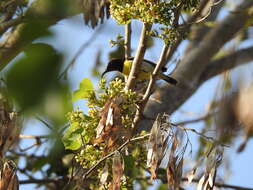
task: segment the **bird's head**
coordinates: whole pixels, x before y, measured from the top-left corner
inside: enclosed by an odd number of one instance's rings
[[[108,72],[113,71],[117,71],[121,72],[123,71],[124,59],[112,59],[108,64],[106,70],[102,73],[102,77]]]

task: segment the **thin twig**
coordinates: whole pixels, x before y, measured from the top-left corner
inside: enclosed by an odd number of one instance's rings
[[[31,149],[31,148],[40,146],[41,145],[44,143],[45,143],[49,140],[47,139],[43,141],[40,140],[42,139],[36,138],[35,139],[35,143],[25,148],[23,148],[19,147],[20,152],[24,152]]]
[[[114,151],[110,153],[102,158],[87,171],[83,176],[83,180],[85,180],[91,172],[97,168],[100,164],[108,158],[112,156],[119,151],[121,151],[124,147],[130,143],[145,139],[146,138],[150,136],[150,134],[146,134],[148,135],[144,135],[139,137],[133,138],[128,140],[119,147]]]
[[[183,28],[182,33],[186,33],[190,31],[191,27],[191,26],[198,18],[201,14],[204,9],[207,5],[210,0],[205,0],[201,1],[200,5],[197,11],[191,16],[187,19],[186,23],[182,24],[184,25],[179,27]],[[178,47],[181,43],[183,39],[184,38],[180,38],[176,40],[172,45],[169,51],[167,52],[166,57],[166,62],[168,62],[170,60],[174,53],[177,49]]]
[[[191,24],[195,24],[200,23],[205,20],[206,20],[207,17],[211,14],[212,8],[210,7],[206,15],[201,18],[193,23]],[[188,22],[188,24],[189,24],[189,23]]]
[[[134,119],[133,122],[132,126],[133,130],[132,131],[132,135],[135,134],[137,129],[138,123],[140,121],[142,113],[151,94],[152,89],[160,70],[165,64],[166,52],[168,51],[169,47],[170,46],[164,45],[160,58],[157,65],[156,66],[152,74],[147,88],[142,100],[141,104],[138,109]]]
[[[253,190],[253,188],[244,187],[240,186],[233,185],[222,183],[216,183],[218,182],[214,183],[214,186],[224,188],[229,188],[239,190]],[[197,183],[198,183],[200,179],[193,179],[192,182]],[[188,181],[188,178],[182,178],[182,181]]]
[[[36,119],[42,123],[48,128],[51,130],[53,130],[53,127],[48,123],[40,117],[39,116],[35,116]]]
[[[19,17],[13,19],[2,23],[0,23],[0,35],[1,35],[7,31],[10,27],[20,24],[23,20],[23,16],[19,16]]]
[[[200,132],[199,132],[196,130],[192,128],[186,128],[182,126],[178,125],[171,124],[174,126],[182,130],[186,131],[190,131],[202,137],[203,138],[208,139],[206,140],[210,140],[216,142],[217,140],[212,137],[207,136]]]
[[[129,59],[127,58],[131,57],[131,32],[132,34],[131,26],[131,22],[126,25],[125,26],[125,39],[124,43],[125,55],[125,59]]]
[[[20,179],[19,184],[23,185],[28,184],[38,184],[53,183],[57,183],[64,180],[64,178],[50,178],[46,179],[35,179],[21,180]],[[216,183],[218,182],[214,183],[214,186],[222,188],[228,188],[238,190],[253,190],[253,188],[246,187],[234,185],[232,185],[224,183]],[[139,178],[136,180],[147,180],[150,178],[148,177],[144,178]],[[197,183],[198,183],[200,179],[193,179],[192,182]],[[188,178],[182,178],[182,181],[188,181]]]
[[[48,135],[42,135],[38,136],[30,135],[20,134],[19,137],[21,139],[37,139],[46,138],[50,138],[50,136]]]
[[[152,25],[147,23],[143,23],[143,26],[140,39],[139,42],[138,48],[135,56],[133,62],[129,76],[127,81],[126,88],[128,89],[132,89],[135,85],[136,79],[141,67],[141,63],[144,57],[144,56],[146,49],[146,45],[148,37],[148,33],[151,29]]]
[[[159,72],[161,69],[165,64],[166,52],[170,49],[169,46],[165,45],[164,45],[159,61],[154,70],[151,76],[151,79],[150,80],[147,88],[142,101],[143,105],[144,103],[145,105],[148,100],[151,94],[152,88],[158,76]]]
[[[206,120],[213,116],[215,113],[218,113],[216,112],[212,112],[205,114],[205,115],[195,119],[188,120],[182,121],[175,123],[173,124],[177,126],[180,125],[185,125],[192,124]]]
[[[60,181],[65,180],[61,178],[50,178],[48,179],[35,179],[21,180],[20,179],[19,184],[38,184],[53,183],[58,183]]]
[[[220,183],[216,182],[215,184],[214,182],[214,186],[222,188],[228,188],[238,190],[253,190],[253,188],[246,187],[234,185],[232,185],[224,183]],[[163,183],[166,183],[167,182],[167,178],[166,175],[160,175],[159,174],[158,179],[162,180]],[[148,176],[146,177],[139,177],[135,179],[137,180],[142,180],[147,181],[151,178]],[[188,182],[188,178],[184,177],[180,180],[183,182]],[[201,180],[199,179],[193,179],[192,181],[193,183],[197,183]]]
[[[208,136],[206,136],[206,135],[202,133],[197,131],[196,129],[190,128],[186,128],[181,125],[176,124],[172,123],[170,123],[171,125],[180,129],[184,131],[190,131],[209,141],[211,141],[220,145],[224,147],[229,147],[229,145],[223,144],[219,142],[219,141],[212,137]]]
[[[211,14],[212,10],[213,7],[219,4],[223,1],[225,0],[219,0],[219,1],[214,3],[211,5],[210,6],[208,11],[207,14],[198,20],[192,23],[186,23],[189,24],[195,24],[199,23],[203,21]]]
[[[83,43],[74,56],[71,60],[70,62],[64,70],[59,76],[58,78],[60,79],[67,74],[68,70],[74,65],[77,59],[84,51],[93,41],[94,43],[94,38],[100,33],[103,28],[104,25],[100,25],[98,28],[85,43]]]

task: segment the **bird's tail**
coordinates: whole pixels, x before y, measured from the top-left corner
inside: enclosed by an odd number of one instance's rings
[[[160,73],[159,76],[159,78],[165,81],[170,84],[175,85],[177,84],[177,80],[173,78],[162,73]]]

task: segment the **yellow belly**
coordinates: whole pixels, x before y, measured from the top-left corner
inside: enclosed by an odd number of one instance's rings
[[[131,70],[132,62],[133,61],[126,61],[124,62],[123,73],[124,75],[128,76]]]
[[[131,72],[132,61],[126,61],[124,62],[123,73],[124,75],[129,76],[130,70]],[[141,72],[140,74],[139,72],[138,79],[139,80],[149,80],[150,78],[151,73],[149,72]]]

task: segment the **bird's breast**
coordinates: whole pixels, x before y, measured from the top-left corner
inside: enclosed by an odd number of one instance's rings
[[[124,63],[123,70],[122,74],[123,72],[123,74],[128,76],[131,70],[132,62],[133,61],[125,61]]]

